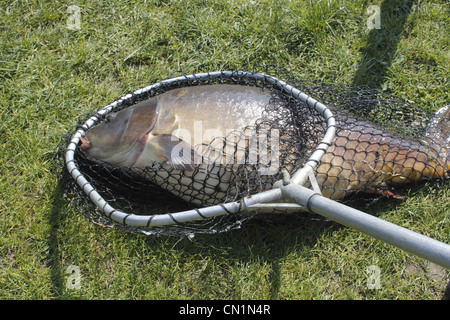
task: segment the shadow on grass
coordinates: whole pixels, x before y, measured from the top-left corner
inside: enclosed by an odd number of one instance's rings
[[[332,237],[332,233],[345,227],[331,221],[302,219],[307,213],[297,216],[262,216],[247,221],[240,229],[212,235],[197,234],[194,239],[159,236],[148,236],[104,228],[97,226],[88,230],[76,240],[70,238],[72,233],[67,228],[82,230],[84,226],[69,226],[68,205],[61,192],[61,187],[54,189],[54,205],[49,218],[51,229],[49,239],[48,265],[50,272],[52,287],[52,297],[58,299],[92,298],[93,292],[82,290],[67,290],[66,281],[69,276],[66,272],[68,262],[76,260],[79,254],[85,255],[79,267],[86,272],[103,272],[107,261],[112,266],[123,270],[120,276],[130,281],[121,285],[121,294],[132,299],[145,297],[153,299],[152,295],[148,296],[146,278],[151,274],[176,279],[183,279],[183,283],[176,280],[161,280],[168,286],[171,294],[163,291],[154,299],[180,297],[190,299],[241,299],[242,292],[234,287],[243,284],[255,288],[264,288],[265,293],[255,292],[255,296],[270,299],[278,299],[283,288],[283,269],[289,259],[298,258],[313,263],[316,258],[315,247],[320,239]],[[388,208],[394,209],[400,202],[383,198],[364,211],[374,215],[384,211]],[[89,290],[104,290],[105,280],[97,282],[97,274],[85,273],[85,277],[90,279]],[[111,242],[127,244],[116,248],[127,252],[108,252],[107,244]],[[98,248],[107,260],[97,258],[98,252],[94,248]],[[92,246],[88,243],[73,243],[77,241],[97,241]],[[156,261],[153,266],[146,263],[148,257]],[[113,295],[116,288],[111,291],[102,293],[107,297]],[[117,279],[113,276],[105,282],[112,284]],[[251,272],[265,272],[262,277]],[[172,272],[185,272],[185,274],[171,275]],[[193,292],[186,295],[183,290]],[[130,263],[135,265],[122,268]],[[172,292],[183,291],[178,295]],[[165,270],[155,269],[162,266]],[[169,270],[174,266],[177,270]]]
[[[49,218],[49,223],[51,227],[48,242],[48,255],[47,259],[50,272],[50,278],[52,285],[52,291],[51,293],[54,298],[61,298],[63,293],[65,284],[64,277],[61,270],[60,234],[58,233],[59,225],[62,219],[62,209],[65,204],[63,197],[61,182],[59,182],[53,193],[53,206]]]
[[[305,260],[310,259],[314,248],[319,238],[322,238],[325,233],[330,233],[342,227],[332,221],[316,220],[306,220],[300,217],[277,215],[273,217],[258,217],[249,220],[239,229],[214,235],[199,234],[191,241],[170,240],[174,245],[174,250],[178,250],[192,257],[199,256],[213,259],[217,269],[222,266],[225,273],[239,272],[243,267],[242,273],[235,275],[236,279],[227,274],[226,279],[233,278],[229,288],[224,288],[220,294],[229,299],[245,299],[233,285],[241,283],[243,279],[252,277],[251,272],[256,268],[258,272],[265,273],[265,281],[269,284],[269,288],[264,288],[269,293],[254,292],[255,297],[259,299],[263,296],[267,299],[278,299],[280,289],[282,285],[282,268],[291,253],[299,251]],[[255,275],[255,288],[261,280],[259,275]],[[153,243],[157,239],[149,237],[148,242]],[[209,276],[205,274],[205,280],[208,281]],[[249,296],[252,292],[246,292]]]
[[[270,272],[267,276],[267,280],[270,285],[269,294],[269,299],[278,299],[282,283],[283,266],[291,253],[296,252],[301,252],[301,256],[306,260],[311,259],[314,255],[313,250],[318,240],[326,234],[343,227],[336,223],[325,219],[319,220],[307,220],[302,218],[306,213],[299,213],[299,217],[292,216],[282,217],[264,217],[258,218],[245,224],[241,230],[234,231],[235,234],[240,233],[244,241],[239,240],[235,237],[230,257],[240,262],[259,262],[261,265],[268,264]]]
[[[375,28],[371,30],[368,37],[367,44],[362,53],[362,59],[356,72],[353,79],[353,84],[358,85],[366,85],[372,88],[376,88],[381,89],[396,53],[398,45],[404,33],[406,21],[411,12],[414,1],[410,0],[384,0],[380,7],[380,29]]]
[[[221,292],[212,291],[192,294],[192,299],[204,299],[209,294],[214,299],[222,298],[239,299],[239,293],[234,292],[234,281],[241,282],[239,277],[247,277],[248,274],[234,274],[243,266],[249,266],[255,270],[263,268],[268,272],[265,279],[270,285],[268,298],[277,299],[281,284],[282,272],[281,267],[286,256],[300,246],[307,251],[315,245],[318,238],[341,226],[329,221],[314,221],[293,217],[257,218],[248,220],[240,229],[217,234],[198,234],[193,239],[164,236],[148,236],[96,226],[86,231],[85,236],[81,235],[77,240],[68,238],[72,233],[67,228],[79,229],[80,226],[69,225],[69,218],[65,212],[71,211],[68,202],[64,198],[61,184],[54,189],[53,207],[48,219],[51,226],[48,243],[47,265],[50,271],[51,295],[53,299],[75,299],[89,297],[91,293],[87,293],[82,290],[68,290],[66,281],[70,275],[66,273],[67,263],[78,259],[72,255],[86,254],[84,264],[79,267],[83,270],[94,270],[97,266],[93,266],[97,257],[92,256],[94,252],[82,252],[82,247],[91,247],[82,243],[78,244],[73,241],[100,241],[92,246],[106,249],[108,241],[113,241],[127,243],[124,254],[110,252],[114,264],[121,266],[129,259],[134,260],[138,257],[154,256],[160,261],[156,264],[175,265],[182,265],[191,263],[195,265],[213,261],[213,269],[223,271],[222,278],[209,273],[209,270],[189,270],[188,279],[198,272],[203,273],[198,276],[207,283],[198,284],[193,280],[186,279],[186,283],[171,283],[170,286],[191,288],[199,286],[206,291],[214,286],[207,282],[230,281],[229,286],[217,289]],[[137,265],[126,269],[128,274],[123,274],[123,278],[132,279],[140,289],[140,294],[145,291],[144,284],[140,284],[138,279],[145,277],[148,271],[158,274],[162,270],[155,270],[146,265],[143,270]],[[123,294],[133,299],[141,296],[133,297],[132,288],[123,287],[131,291]],[[95,278],[95,275],[85,274],[86,278]],[[90,233],[104,234],[99,237]],[[96,280],[89,285],[94,287]],[[81,244],[81,248],[73,249]],[[145,263],[138,260],[138,264]]]

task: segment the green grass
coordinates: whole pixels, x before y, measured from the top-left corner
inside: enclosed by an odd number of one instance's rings
[[[157,78],[165,78],[181,68],[187,73],[234,69],[255,64],[276,64],[309,79],[338,83],[358,83],[384,90],[417,103],[429,110],[436,110],[450,101],[448,74],[450,69],[449,8],[445,0],[420,2],[410,5],[408,1],[242,1],[79,1],[1,1],[0,51],[0,298],[5,299],[442,299],[450,275],[445,270],[434,277],[426,261],[360,233],[331,222],[314,222],[293,224],[253,222],[236,231],[212,236],[198,235],[191,240],[138,235],[91,225],[89,221],[61,198],[51,160],[58,142],[82,115],[100,108],[127,93],[147,85]],[[444,242],[450,240],[450,189],[448,182],[439,189],[432,185],[414,189],[403,203],[396,205],[385,201],[369,211],[382,218]],[[366,30],[367,7],[373,3],[381,6],[381,30]],[[81,8],[81,28],[73,31],[67,28],[69,4]],[[368,289],[366,268],[377,265],[381,272],[379,289]],[[71,289],[66,285],[71,276],[65,272],[70,265],[79,266],[81,274],[80,289]]]

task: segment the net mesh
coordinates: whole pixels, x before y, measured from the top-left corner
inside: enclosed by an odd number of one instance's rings
[[[154,215],[230,202],[272,188],[273,184],[282,178],[283,172],[294,173],[303,166],[323,137],[326,128],[323,117],[311,107],[265,79],[256,80],[248,77],[243,73],[235,72],[230,76],[225,74],[199,78],[181,77],[179,81],[167,83],[145,92],[132,94],[129,98],[119,101],[112,112],[117,112],[154,96],[185,87],[228,84],[261,88],[271,96],[260,118],[253,124],[214,139],[209,143],[202,143],[195,146],[195,150],[203,160],[192,170],[177,170],[166,162],[156,162],[144,167],[115,166],[91,157],[78,149],[75,153],[75,160],[80,171],[108,203],[124,212],[140,215]],[[326,105],[333,111],[337,122],[337,133],[333,144],[327,151],[315,173],[323,195],[341,201],[351,200],[354,194],[362,194],[370,200],[381,196],[399,197],[393,190],[400,185],[425,179],[437,180],[447,177],[449,167],[446,146],[439,141],[423,139],[432,114],[400,99],[370,89],[344,85],[327,84],[304,80],[294,76],[286,70],[271,66],[255,69],[253,73],[262,73],[282,80]],[[233,213],[218,217],[154,228],[133,227],[113,221],[94,205],[65,169],[64,156],[66,148],[74,132],[84,124],[84,119],[71,130],[61,142],[55,157],[55,164],[60,170],[60,176],[66,197],[94,222],[106,226],[153,234],[176,235],[191,235],[197,233],[216,233],[237,228],[246,220],[258,215],[258,211]],[[107,120],[107,115],[97,114],[95,126]],[[223,161],[226,147],[226,156],[234,159],[229,163]],[[321,219],[308,213],[303,219]],[[257,153],[252,146],[252,137],[256,139]],[[259,152],[264,149],[264,158]]]

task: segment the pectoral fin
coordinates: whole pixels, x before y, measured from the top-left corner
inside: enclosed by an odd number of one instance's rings
[[[180,170],[184,170],[193,171],[195,168],[195,160],[198,155],[190,144],[177,137],[170,134],[158,134],[153,137],[152,140],[158,147],[157,150],[159,158],[164,161],[166,160],[170,162],[174,169]]]

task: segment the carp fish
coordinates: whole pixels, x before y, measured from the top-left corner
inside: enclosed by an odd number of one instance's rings
[[[238,193],[235,185],[236,171],[248,156],[248,142],[250,136],[255,136],[254,123],[263,117],[264,112],[272,97],[269,91],[258,87],[222,84],[186,87],[170,90],[115,113],[110,113],[104,121],[88,130],[82,139],[80,149],[90,157],[114,166],[129,167],[155,184],[183,199],[195,205],[218,204]]]
[[[225,202],[235,191],[237,165],[232,163],[228,166],[211,166],[205,163],[205,159],[224,159],[225,138],[235,140],[256,135],[252,129],[257,121],[264,118],[267,106],[273,101],[273,94],[262,88],[242,85],[216,84],[195,86],[174,89],[108,115],[105,121],[89,129],[81,139],[80,149],[90,157],[117,166],[130,167],[144,176],[148,176],[146,169],[150,167],[157,171],[150,181],[194,204],[209,205]],[[448,178],[450,170],[450,140],[449,135],[450,105],[439,111],[431,121],[422,139],[414,139],[387,131],[379,126],[360,119],[341,110],[334,110],[337,123],[336,136],[315,170],[316,178],[324,196],[337,200],[342,199],[350,193],[361,192],[384,194],[396,198],[401,198],[390,187],[426,179]],[[243,147],[241,158],[248,159]]]

